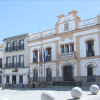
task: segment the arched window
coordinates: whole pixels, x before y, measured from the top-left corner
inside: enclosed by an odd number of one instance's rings
[[[94,49],[94,41],[93,40],[89,40],[87,41],[86,42],[86,55],[87,57],[94,56],[95,56]]]
[[[38,61],[38,50],[34,50],[33,53],[33,63],[37,63]]]
[[[46,51],[46,61],[51,61],[51,48],[47,48]]]

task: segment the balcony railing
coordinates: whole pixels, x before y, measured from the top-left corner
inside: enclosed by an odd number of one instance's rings
[[[37,63],[37,58],[33,58],[33,63]]]
[[[51,56],[46,56],[46,61],[51,61]]]
[[[71,58],[75,59],[76,57],[76,52],[70,52],[66,53],[60,53],[58,56],[58,58]]]
[[[87,50],[86,57],[96,56],[94,54],[94,52],[90,51],[92,52],[88,52]]]
[[[20,44],[22,45],[20,45],[9,47],[5,47],[5,52],[10,52],[15,51],[24,50],[24,45]]]
[[[6,68],[22,68],[27,67],[29,66],[25,66],[24,63],[25,62],[19,62],[15,63],[5,63],[4,66]]]

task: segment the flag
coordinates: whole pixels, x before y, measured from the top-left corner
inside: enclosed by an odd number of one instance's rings
[[[45,49],[44,51],[44,64],[45,62]]]
[[[38,65],[38,50],[37,53],[37,62],[36,62]]]
[[[41,50],[39,48],[39,60],[41,63]]]

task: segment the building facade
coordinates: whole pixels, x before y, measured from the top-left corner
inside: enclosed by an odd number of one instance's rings
[[[0,84],[3,84],[3,73],[5,71],[1,68],[3,68],[3,62],[2,64],[3,60],[3,44],[0,44]]]
[[[20,83],[24,84],[28,84],[28,42],[27,44],[28,38],[28,34],[23,34],[21,35],[15,36],[7,38],[4,38],[3,41],[3,61],[4,75],[3,73],[4,79],[4,84],[13,84],[13,82],[16,84],[20,84]]]
[[[31,82],[48,81],[52,81],[50,82],[57,81],[71,81],[69,80],[73,77],[76,81],[82,81],[83,85],[89,85],[93,83],[99,84],[100,86],[100,72],[99,74],[100,68],[100,16],[82,21],[81,20],[79,16],[77,16],[77,11],[73,10],[74,11],[69,12],[67,16],[66,16],[62,14],[58,16],[57,15],[58,20],[55,25],[55,28],[50,30],[44,31],[37,33],[30,34],[28,37],[29,60],[29,70]]]

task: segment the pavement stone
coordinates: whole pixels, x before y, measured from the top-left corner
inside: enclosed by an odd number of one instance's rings
[[[56,100],[100,100],[100,89],[99,92],[97,95],[92,95],[90,91],[89,92],[90,87],[81,87],[82,91],[83,89],[83,94],[81,98],[79,99],[73,99],[73,97],[71,95],[71,91],[73,87],[52,87],[50,88],[11,88],[3,90],[0,90],[0,95],[9,99],[10,100],[41,100],[41,94],[46,91],[50,91],[54,92],[54,93],[56,96]]]

